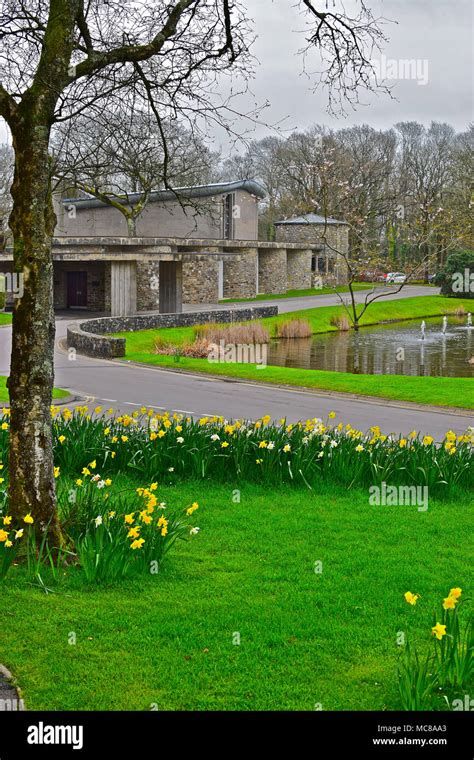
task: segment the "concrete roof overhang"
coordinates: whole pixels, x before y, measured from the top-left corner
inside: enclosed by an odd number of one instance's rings
[[[58,237],[53,239],[53,260],[58,261],[121,261],[134,260],[193,261],[205,259],[225,260],[231,258],[238,258],[250,250],[306,250],[321,251],[325,246],[318,244],[272,242],[249,240],[235,240],[167,238],[89,237]],[[13,261],[13,255],[10,247],[0,253],[0,260]]]

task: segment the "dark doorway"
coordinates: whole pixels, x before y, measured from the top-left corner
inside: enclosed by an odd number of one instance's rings
[[[87,308],[87,272],[79,271],[69,271],[67,274],[67,308]]]

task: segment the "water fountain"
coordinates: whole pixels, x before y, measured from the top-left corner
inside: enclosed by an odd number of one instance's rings
[[[448,324],[448,319],[446,315],[444,317],[443,315],[442,326],[442,332],[444,336],[446,333],[447,328]]]
[[[423,320],[421,324],[421,339],[424,340],[425,338],[425,334],[426,324],[424,320]]]

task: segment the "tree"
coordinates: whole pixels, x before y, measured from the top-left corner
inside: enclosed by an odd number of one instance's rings
[[[53,541],[62,541],[56,508],[50,411],[54,374],[53,360],[54,338],[52,240],[55,223],[52,201],[50,141],[53,124],[79,113],[100,109],[108,100],[133,92],[136,99],[149,103],[158,121],[177,114],[216,120],[231,110],[228,101],[213,87],[219,75],[232,72],[244,74],[251,68],[247,46],[252,35],[239,0],[158,0],[154,3],[136,2],[131,4],[116,0],[3,0],[0,10],[2,49],[0,56],[0,113],[10,128],[15,158],[10,225],[13,235],[14,269],[24,277],[24,295],[15,303],[9,388],[11,404],[9,471],[9,498],[12,512],[31,511],[36,518],[37,530],[48,530]],[[360,86],[372,87],[370,53],[384,39],[379,25],[363,1],[354,15],[319,8],[310,0],[300,0],[299,5],[305,11],[309,29],[308,49],[319,48],[325,63],[320,80],[340,97],[353,97]]]
[[[10,189],[13,177],[13,170],[14,160],[13,151],[7,143],[0,146],[0,248],[2,248],[8,235],[8,219],[11,209],[11,200]]]
[[[171,120],[158,123],[152,112],[136,110],[132,103],[128,109],[122,104],[115,109],[106,108],[93,117],[82,114],[59,126],[53,134],[51,142],[54,160],[54,175],[58,186],[64,188],[67,194],[72,188],[93,196],[115,209],[125,217],[129,236],[136,236],[136,222],[147,206],[152,191],[165,187],[174,188],[210,182],[212,174],[217,172],[217,156],[208,149],[199,135]]]

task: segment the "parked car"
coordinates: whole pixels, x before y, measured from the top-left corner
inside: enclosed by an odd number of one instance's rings
[[[384,282],[386,277],[385,273],[381,271],[364,271],[358,276],[358,280],[362,282]]]
[[[385,282],[388,284],[403,284],[406,280],[406,274],[399,272],[391,272],[386,275]]]

